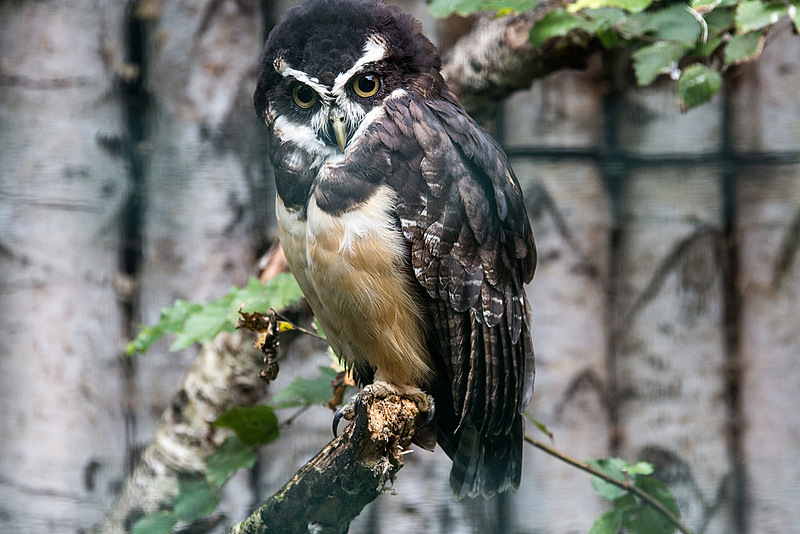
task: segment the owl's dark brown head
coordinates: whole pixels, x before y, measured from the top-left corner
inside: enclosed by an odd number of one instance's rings
[[[421,25],[417,20],[396,8],[379,1],[347,0],[311,0],[288,11],[284,20],[273,29],[264,48],[260,65],[260,74],[254,97],[255,108],[259,118],[269,120],[269,113],[290,116],[298,122],[311,115],[315,104],[324,105],[345,96],[356,106],[367,112],[398,88],[415,90],[427,95],[437,94],[444,84],[439,73],[441,61],[435,47],[421,32]],[[367,74],[367,80],[354,78],[361,74]],[[345,94],[336,94],[337,84]]]

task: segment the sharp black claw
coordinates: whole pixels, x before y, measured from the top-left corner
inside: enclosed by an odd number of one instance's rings
[[[417,428],[423,428],[427,426],[433,421],[435,413],[435,404],[431,403],[430,408],[427,413],[427,415],[425,421]]]
[[[332,423],[332,430],[334,437],[338,437],[338,424],[343,415],[344,407],[337,409],[334,415]]]
[[[354,415],[356,407],[360,401],[361,397],[360,391],[355,397],[355,398],[348,403],[344,405],[335,412],[332,423],[332,430],[334,437],[338,437],[338,426],[339,422],[344,415],[345,417],[345,411],[351,407]],[[346,417],[347,419],[351,419],[353,417]]]

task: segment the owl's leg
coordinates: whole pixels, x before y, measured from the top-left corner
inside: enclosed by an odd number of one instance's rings
[[[377,399],[385,399],[392,395],[398,396],[413,401],[421,414],[425,414],[425,419],[418,429],[424,428],[432,422],[435,414],[434,398],[418,388],[399,388],[383,381],[376,381],[364,387],[355,397],[334,413],[332,428],[334,437],[338,436],[338,425],[343,416],[348,422],[355,418],[357,406],[367,394]]]

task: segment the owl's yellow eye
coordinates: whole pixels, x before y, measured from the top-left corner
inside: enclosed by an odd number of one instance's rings
[[[292,92],[294,102],[299,107],[303,109],[307,109],[313,106],[318,100],[318,96],[316,92],[308,86],[301,83],[296,83]]]
[[[356,76],[352,83],[352,88],[358,97],[367,98],[374,96],[379,90],[381,86],[381,82],[378,75],[371,73],[367,73]]]

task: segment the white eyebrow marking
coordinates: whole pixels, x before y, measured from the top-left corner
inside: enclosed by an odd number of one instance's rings
[[[344,95],[345,84],[358,72],[367,64],[381,60],[387,55],[387,46],[383,39],[374,34],[369,37],[364,46],[364,53],[360,59],[347,71],[340,74],[335,78],[331,93],[337,96]]]
[[[327,101],[331,100],[330,92],[329,88],[322,84],[320,82],[318,78],[311,76],[304,72],[290,67],[282,58],[275,61],[274,67],[277,73],[284,77],[291,77],[300,82],[312,88],[322,99]]]

